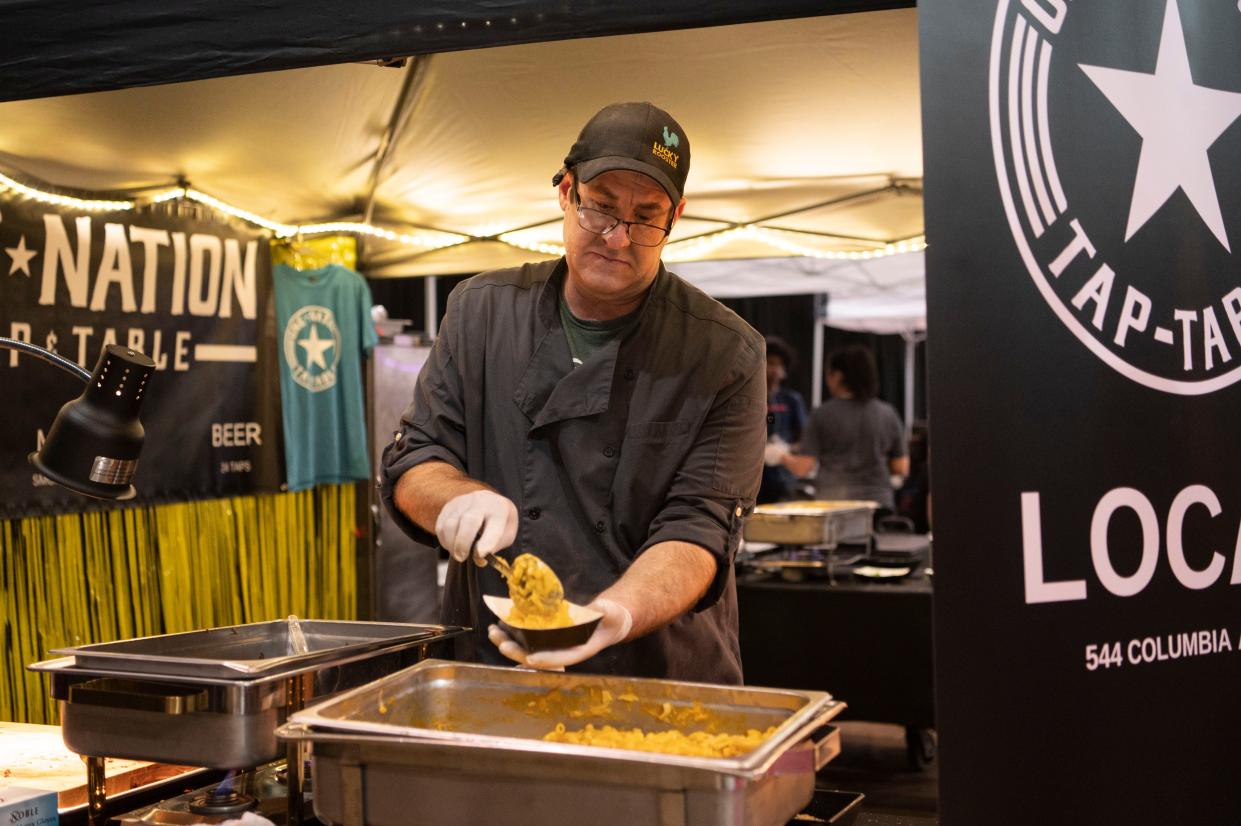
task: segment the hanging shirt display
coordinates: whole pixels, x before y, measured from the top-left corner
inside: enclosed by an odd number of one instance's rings
[[[372,301],[369,286],[361,275],[337,264],[314,270],[296,270],[284,264],[273,268],[281,368],[281,389],[288,490],[300,490],[316,484],[370,479],[360,358],[379,342],[370,317]]]

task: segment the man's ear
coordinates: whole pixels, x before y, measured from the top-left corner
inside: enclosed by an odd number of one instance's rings
[[[571,191],[573,183],[572,173],[570,172],[563,177],[558,185],[558,198],[561,210],[566,212],[571,206]]]
[[[670,228],[675,225],[676,221],[681,217],[686,205],[686,200],[682,198],[674,211],[673,217],[670,223]]]

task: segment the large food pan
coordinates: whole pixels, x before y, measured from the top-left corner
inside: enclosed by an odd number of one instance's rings
[[[443,631],[443,627],[400,623],[310,620],[299,621],[310,650],[303,655],[289,654],[288,622],[279,620],[56,649],[51,653],[72,656],[79,667],[165,675],[197,677],[243,678],[283,672],[351,655],[423,642]]]
[[[313,743],[315,810],[321,819],[350,826],[425,823],[447,826],[490,822],[529,826],[590,820],[592,825],[783,824],[811,799],[815,771],[839,752],[839,734],[823,725],[845,707],[824,693],[558,673],[428,660],[399,673],[297,713],[278,732],[281,737]],[[727,733],[775,727],[775,732],[751,753],[729,758],[696,757],[547,742],[541,738],[559,722],[574,730],[587,724]]]
[[[854,500],[826,500],[822,501],[799,501],[758,505],[744,524],[744,539],[749,542],[766,542],[784,545],[809,545],[833,548],[842,543],[867,543],[873,533],[873,513],[879,507],[877,502]]]
[[[274,733],[291,711],[392,674],[427,657],[437,643],[461,633],[460,627],[396,625],[406,631],[386,644],[357,646],[347,643],[329,651],[320,650],[312,660],[287,657],[268,673],[248,677],[226,668],[225,676],[185,676],[186,664],[174,662],[167,672],[156,671],[157,661],[129,661],[123,657],[103,658],[111,667],[86,666],[73,656],[32,664],[29,669],[49,674],[52,696],[58,701],[65,745],[78,754],[228,769],[247,768],[282,758],[285,749]],[[153,638],[145,638],[153,650],[165,650]],[[195,663],[189,670],[205,665],[209,674],[211,663]]]

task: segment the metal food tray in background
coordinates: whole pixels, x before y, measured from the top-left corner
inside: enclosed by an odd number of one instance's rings
[[[278,620],[56,649],[50,653],[73,656],[77,667],[169,676],[232,678],[250,678],[306,667],[352,655],[413,645],[426,641],[443,631],[442,627],[380,622],[300,620],[310,651],[299,655],[289,654],[288,622]]]
[[[414,810],[422,822],[450,825],[489,822],[524,825],[581,821],[587,811],[593,826],[629,824],[782,824],[799,811],[813,794],[815,771],[839,752],[839,733],[823,725],[845,708],[826,693],[548,672],[428,660],[406,670],[297,713],[278,732],[281,737],[313,744],[316,814],[333,823],[405,826]],[[542,741],[559,721],[574,730],[589,724],[653,730],[713,728],[722,734],[776,728],[754,751],[736,757],[707,758]]]
[[[758,505],[744,524],[744,537],[747,542],[767,542],[782,545],[809,545],[832,548],[841,543],[867,544],[873,534],[873,515],[878,506],[877,502],[856,500],[829,500],[825,501],[799,501]]]
[[[224,635],[224,640],[253,640],[246,626],[126,641],[140,645],[133,651],[123,643],[109,643],[108,655],[98,660],[81,654],[33,664],[28,669],[48,674],[52,697],[58,701],[64,743],[76,754],[228,769],[247,768],[281,758],[285,752],[274,731],[292,711],[315,699],[324,699],[392,674],[425,658],[434,645],[464,632],[460,627],[406,624],[329,622],[333,632],[313,634],[312,646],[325,644],[330,636],[343,634],[347,638],[331,649],[312,651],[310,657],[276,657],[261,661],[262,672],[248,675],[207,656],[211,653],[227,657],[249,648],[203,646],[191,649],[192,656],[178,662],[166,641],[198,634],[200,640],[217,639],[214,632],[240,630]],[[386,626],[391,638],[374,644],[376,626]],[[260,638],[277,639],[273,628],[260,628]],[[358,635],[351,635],[339,626],[354,626]],[[302,623],[314,629],[317,621]]]

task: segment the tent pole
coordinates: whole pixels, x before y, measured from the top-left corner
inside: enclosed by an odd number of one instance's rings
[[[428,339],[433,341],[438,335],[438,303],[437,276],[425,276],[424,281],[424,298],[425,308],[424,312],[425,328]]]
[[[813,337],[812,372],[811,407],[816,408],[821,404],[824,366],[824,327],[826,323],[826,304],[828,299],[826,295],[820,295],[815,297],[815,313]]]
[[[376,194],[381,178],[381,172],[389,157],[390,153],[407,121],[407,113],[414,94],[418,77],[424,73],[429,57],[415,55],[410,58],[401,87],[389,118],[388,123],[377,148],[367,184],[367,192],[362,223],[370,224],[373,214]]]
[[[906,437],[911,436],[914,419],[914,403],[916,368],[916,350],[917,344],[926,340],[925,331],[907,330],[901,334],[905,342],[905,363],[904,368],[905,390],[905,400],[904,404]]]
[[[914,365],[916,354],[916,338],[914,333],[908,331],[903,334],[905,346],[904,385],[905,383],[904,414],[906,438],[910,436],[912,428],[914,405]]]

